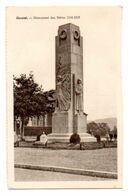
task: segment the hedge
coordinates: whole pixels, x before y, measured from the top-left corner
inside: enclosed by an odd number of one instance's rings
[[[52,127],[47,127],[37,126],[39,127],[31,126],[25,126],[24,129],[24,136],[36,136],[40,135],[44,132],[46,133],[44,134],[48,134],[52,133]]]

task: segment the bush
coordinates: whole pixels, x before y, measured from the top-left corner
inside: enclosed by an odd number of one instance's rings
[[[95,135],[96,138],[98,143],[102,142],[101,141],[101,136],[97,134],[98,135]]]
[[[73,133],[70,138],[70,143],[76,144],[80,143],[80,139],[81,141],[79,134],[75,133]]]
[[[109,134],[110,140],[111,142],[113,138],[113,134],[111,133]]]
[[[115,132],[114,137],[114,139],[117,140],[117,134]]]
[[[36,141],[40,141],[40,136],[43,134],[39,134],[38,136],[37,134],[37,138]]]

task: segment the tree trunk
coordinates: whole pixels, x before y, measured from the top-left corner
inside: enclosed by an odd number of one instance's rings
[[[43,128],[45,125],[45,114],[43,114]]]
[[[38,115],[37,117],[37,126],[39,126],[39,121],[40,117]]]
[[[24,118],[22,118],[21,121],[22,121],[21,128],[21,140],[24,140]]]

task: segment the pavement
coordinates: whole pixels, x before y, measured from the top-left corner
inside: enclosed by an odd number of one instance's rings
[[[81,169],[75,168],[59,167],[48,165],[47,166],[43,165],[36,165],[20,164],[15,164],[15,168],[26,169],[34,170],[43,171],[48,171],[53,173],[54,172],[59,172],[69,174],[83,175],[85,176],[100,177],[113,179],[117,179],[117,173],[104,171],[91,170]]]
[[[113,179],[111,179],[102,178],[89,176],[80,175],[70,174],[58,172],[51,172],[47,171],[33,170],[25,169],[15,168],[15,179],[17,182],[20,181],[30,182],[33,181],[104,181],[109,180],[109,181]]]

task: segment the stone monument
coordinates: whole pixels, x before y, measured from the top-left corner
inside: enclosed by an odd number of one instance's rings
[[[56,71],[55,69],[56,75],[56,106],[55,111],[52,118],[52,134],[49,135],[48,138],[49,141],[58,142],[69,142],[70,137],[73,133],[77,133],[81,136],[81,141],[84,142],[95,141],[95,138],[87,134],[87,114],[83,112],[83,39],[80,33],[79,27],[70,23],[60,26],[59,25],[58,34],[55,41],[56,45]]]

